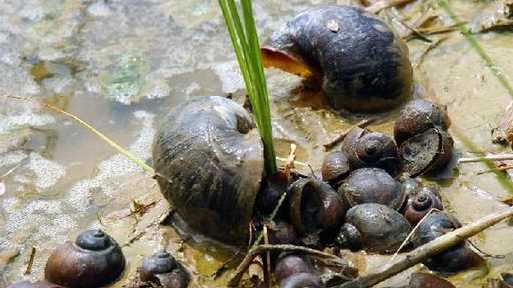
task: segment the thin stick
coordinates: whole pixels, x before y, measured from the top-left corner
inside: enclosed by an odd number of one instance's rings
[[[270,277],[271,273],[271,264],[270,251],[267,251],[266,254],[264,264],[265,268],[264,273],[264,283],[266,283],[268,288],[271,288],[271,281]],[[264,225],[263,228],[264,241],[265,245],[269,244],[268,232],[267,225]]]
[[[469,163],[480,162],[484,160],[497,161],[509,160],[513,160],[513,154],[498,154],[494,155],[491,155],[479,157],[460,158],[458,161],[459,164],[464,163]]]
[[[377,118],[374,117],[370,118],[364,119],[349,128],[345,130],[338,136],[334,139],[327,143],[322,146],[324,146],[326,150],[328,150],[332,148],[344,139],[351,130],[357,127],[362,128],[364,128],[368,126],[377,120]]]
[[[352,274],[352,271],[354,271],[354,267],[345,260],[335,255],[327,253],[317,250],[301,246],[290,245],[286,244],[280,245],[260,245],[249,251],[240,264],[237,268],[232,279],[228,283],[228,287],[238,287],[238,285],[242,276],[247,269],[251,263],[254,257],[259,254],[266,251],[282,251],[299,252],[311,255],[315,257],[326,258],[333,260],[340,265],[344,269],[342,270]]]
[[[476,173],[476,175],[480,175],[488,173],[497,172],[502,172],[513,169],[513,165],[505,165],[507,166],[502,166],[492,169],[490,169],[482,171]]]
[[[35,258],[36,250],[37,249],[33,246],[32,245],[31,252],[29,258],[29,260],[26,269],[24,273],[26,275],[31,274],[32,270],[33,263]]]
[[[513,207],[507,210],[486,216],[478,220],[471,224],[462,227],[446,234],[424,245],[419,247],[412,251],[403,255],[394,263],[382,271],[358,278],[350,282],[345,283],[335,287],[340,288],[369,288],[417,264],[464,241],[466,239],[475,235],[505,219],[513,216]]]
[[[403,5],[415,1],[413,0],[383,0],[365,8],[365,10],[371,13],[379,13],[380,11],[391,7]]]

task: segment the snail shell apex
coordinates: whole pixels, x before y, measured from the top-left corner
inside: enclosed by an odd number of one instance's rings
[[[263,174],[263,144],[251,116],[244,108],[233,101],[219,96],[196,97],[176,107],[164,117],[153,144],[153,156],[156,172],[164,177],[157,177],[161,192],[176,209],[178,214],[190,227],[208,237],[230,244],[242,244],[248,236],[247,228],[250,221]]]

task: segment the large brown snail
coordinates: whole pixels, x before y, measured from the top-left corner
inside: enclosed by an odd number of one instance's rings
[[[152,255],[145,258],[142,265],[138,270],[140,279],[143,282],[150,282],[159,285],[164,288],[186,288],[189,282],[189,276],[182,266],[174,258],[171,254],[165,251],[160,251]]]
[[[409,173],[413,177],[425,174],[430,174],[445,167],[450,160],[451,160],[454,142],[447,130],[450,125],[450,121],[447,115],[445,108],[425,100],[415,100],[408,103],[402,110],[394,125],[394,137],[399,146],[399,152],[402,162],[404,171]]]
[[[400,172],[401,164],[397,146],[391,137],[379,132],[373,132],[369,130],[356,127],[351,129],[344,139],[341,148],[343,153],[346,154],[352,170],[365,167],[375,167],[384,169],[390,174],[394,176]]]
[[[45,277],[47,281],[67,287],[72,288],[81,288],[100,287],[111,283],[117,279],[123,271],[125,266],[125,259],[119,246],[115,240],[101,230],[89,230],[80,234],[74,242],[69,241],[57,248],[51,255],[46,263],[45,272]]]
[[[153,146],[153,159],[161,192],[177,211],[178,215],[191,227],[204,235],[228,244],[239,244],[247,238],[248,225],[252,217],[253,210],[263,174],[263,148],[260,137],[250,115],[244,108],[233,101],[222,97],[212,96],[208,97],[198,97],[174,108],[162,121]]]
[[[319,78],[323,89],[332,107],[336,109],[344,108],[351,111],[366,112],[385,110],[395,107],[411,94],[412,70],[406,46],[383,21],[359,8],[348,6],[318,6],[307,10],[299,14],[285,25],[282,29],[273,34],[268,42],[262,49],[264,64],[268,67],[276,67],[304,77],[312,76]]]
[[[371,203],[367,204],[363,204],[352,207],[347,213],[345,219],[345,224],[342,226],[336,239],[336,243],[342,248],[347,248],[354,250],[364,249],[371,252],[384,253],[394,252],[402,243],[411,231],[411,226],[405,218],[395,210],[380,204]]]
[[[478,266],[482,264],[484,260],[480,256],[467,246],[466,241],[461,244],[450,248],[423,262],[429,269],[446,273],[454,273]],[[418,226],[413,235],[412,240],[415,247],[417,247],[427,243],[462,226],[457,219],[443,211],[435,211],[428,215]]]
[[[339,188],[339,192],[351,206],[367,203],[375,203],[385,205],[393,209],[398,210],[401,208],[406,198],[406,194],[403,189],[401,183],[398,182],[382,169],[376,168],[363,168],[352,171]]]

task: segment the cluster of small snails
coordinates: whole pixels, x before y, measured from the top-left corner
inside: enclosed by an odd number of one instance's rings
[[[111,237],[101,230],[87,230],[79,235],[74,242],[68,241],[54,250],[47,261],[45,268],[45,280],[32,283],[28,281],[23,281],[12,284],[7,288],[88,288],[103,287],[113,283],[120,278],[125,268],[126,260],[118,243]],[[190,279],[185,269],[167,252],[162,251],[144,259],[142,266],[138,270],[138,276],[142,283],[150,283],[163,288],[186,288]]]

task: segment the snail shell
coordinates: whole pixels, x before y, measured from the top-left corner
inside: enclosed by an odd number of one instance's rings
[[[342,151],[346,154],[350,164],[351,169],[355,169],[367,167],[375,167],[384,169],[389,173],[394,176],[399,173],[401,164],[397,147],[393,139],[382,133],[377,132],[373,132],[369,130],[356,127],[349,131],[349,132],[342,142]]]
[[[432,128],[414,136],[403,142],[400,147],[400,153],[404,171],[414,177],[421,175],[433,173],[447,166],[452,157],[454,142],[451,136],[446,132],[437,128]]]
[[[462,243],[438,254],[423,263],[431,270],[447,273],[456,273],[483,264],[484,260],[464,243]],[[419,224],[413,235],[412,240],[415,247],[418,247],[431,241],[449,232],[461,227],[460,222],[452,216],[442,211],[434,211]]]
[[[156,136],[153,147],[153,157],[157,174],[164,177],[157,177],[161,192],[187,224],[192,228],[206,236],[230,244],[240,244],[248,237],[247,227],[251,219],[263,172],[263,145],[250,114],[234,101],[218,96],[198,97],[176,107],[164,118]]]
[[[6,287],[9,288],[63,288],[65,287],[56,284],[50,283],[46,281],[40,281],[33,283],[32,283],[29,281],[23,281],[15,283],[14,283]]]
[[[409,102],[401,111],[399,116],[396,120],[394,126],[394,137],[399,146],[401,144],[406,140],[431,128],[438,128],[445,131],[450,127],[450,120],[447,113],[446,106],[441,106],[426,100],[417,99]]]
[[[410,191],[407,194],[408,199],[404,208],[404,216],[412,225],[416,225],[431,209],[443,210],[443,206],[438,186],[434,185],[426,186],[419,184],[420,186],[415,189]],[[409,186],[407,184],[403,186]]]
[[[355,206],[348,210],[345,219],[345,223],[342,227],[336,239],[337,244],[344,248],[349,248],[353,250],[357,250],[361,248],[373,252],[382,253],[393,252],[399,247],[406,238],[411,230],[411,226],[405,218],[395,210],[380,204],[370,203]]]
[[[319,277],[313,274],[307,273],[299,273],[301,274],[296,274],[289,277],[280,282],[280,288],[306,288],[304,287],[313,288],[321,288],[323,287],[321,283],[321,281]]]
[[[303,178],[294,182],[290,187],[290,194],[289,204],[290,218],[293,225],[297,232],[302,235],[335,229],[339,227],[347,209],[346,205],[342,199],[333,188],[326,183],[312,178]]]
[[[46,263],[45,272],[45,278],[50,282],[58,284],[66,287],[79,288],[101,287],[111,283],[118,279],[125,267],[125,259],[119,246],[114,239],[100,230],[89,230],[80,234],[74,243],[69,241],[56,249],[51,255]]]
[[[322,176],[323,181],[330,183],[333,187],[338,187],[339,183],[348,175],[350,171],[350,167],[349,162],[345,154],[341,152],[336,151],[328,154],[324,159],[321,170]]]
[[[269,230],[269,244],[296,244],[299,238],[293,226],[287,222],[281,221],[277,221],[272,223],[268,226]]]
[[[140,279],[143,282],[152,282],[159,285],[164,288],[183,288],[187,287],[189,280],[189,276],[182,267],[171,254],[165,251],[160,251],[152,255],[145,258],[142,265],[138,270]]]
[[[393,209],[398,210],[401,208],[406,198],[406,194],[402,188],[402,185],[382,169],[378,168],[361,168],[350,173],[350,174],[339,188],[339,193],[343,195],[347,202],[352,206],[367,203],[375,203],[385,205]]]
[[[505,288],[513,288],[513,274],[509,273],[501,273],[501,283],[504,287]]]
[[[408,48],[383,21],[359,8],[348,6],[324,6],[311,8],[301,13],[287,23],[285,27],[273,34],[267,44],[262,49],[265,66],[279,68],[303,77],[313,76],[321,79],[322,87],[332,107],[336,109],[344,108],[356,112],[367,112],[385,110],[395,107],[411,94],[412,70],[408,55]]]

